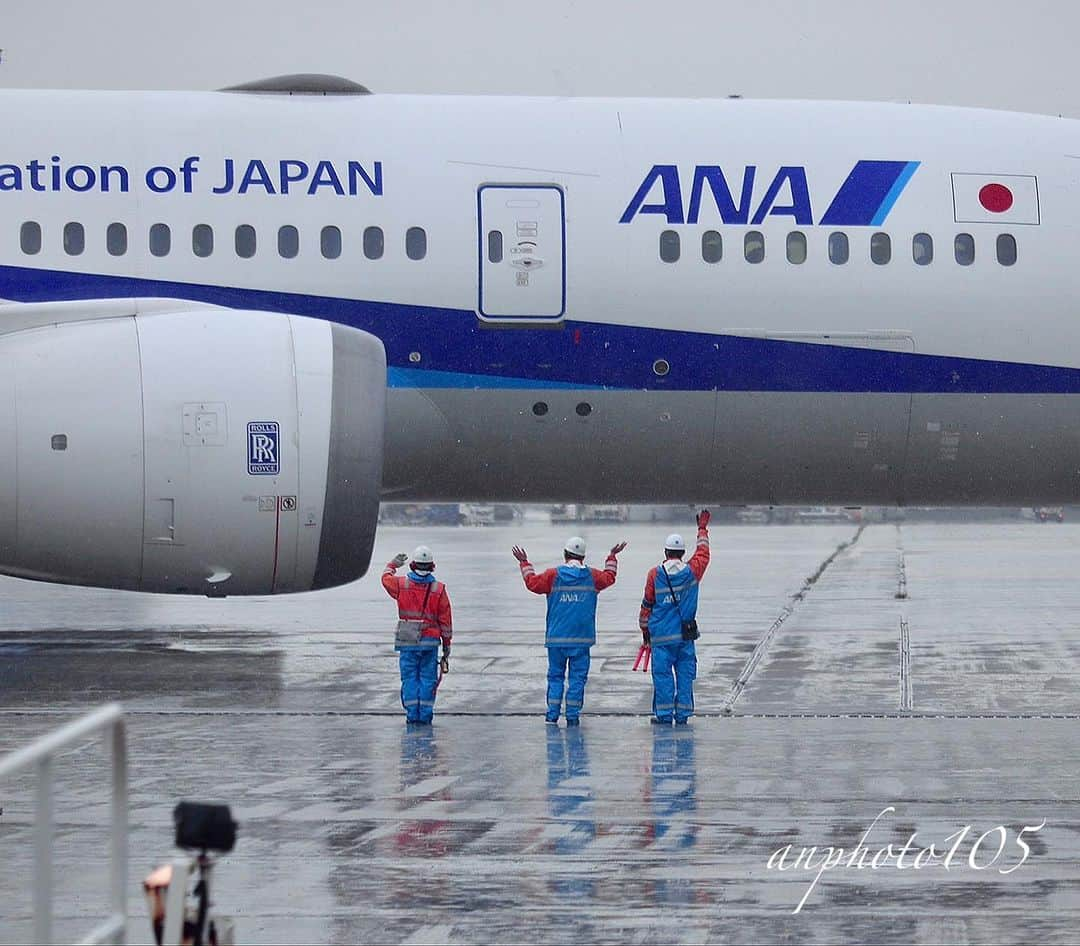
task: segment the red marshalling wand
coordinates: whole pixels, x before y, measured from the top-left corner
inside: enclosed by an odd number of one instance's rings
[[[632,669],[634,672],[640,669],[643,673],[648,671],[651,658],[651,646],[647,644],[643,644],[640,648],[634,665]]]

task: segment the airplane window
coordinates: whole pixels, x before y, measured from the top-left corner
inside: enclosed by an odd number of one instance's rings
[[[169,226],[163,223],[157,223],[151,226],[149,233],[149,247],[151,254],[157,257],[164,257],[170,252],[171,246],[171,232]]]
[[[720,233],[714,230],[710,230],[703,233],[701,245],[702,257],[705,262],[710,263],[716,263],[720,261],[722,257],[722,238]]]
[[[923,233],[918,233],[913,237],[912,246],[913,260],[918,265],[926,265],[932,262],[933,258],[933,239],[929,234]]]
[[[115,222],[107,226],[106,237],[106,247],[110,255],[117,256],[121,256],[126,254],[128,246],[128,236],[126,227],[123,223]]]
[[[192,231],[192,249],[195,256],[202,258],[208,257],[212,254],[214,245],[214,236],[212,226],[205,224],[199,224],[194,227]]]
[[[788,262],[794,264],[801,264],[805,262],[807,255],[807,244],[805,234],[798,231],[793,231],[788,234],[786,244],[786,252]]]
[[[878,232],[871,235],[870,254],[872,262],[878,265],[884,265],[890,262],[891,258],[891,239],[887,233],[882,232]]]
[[[425,258],[427,251],[427,239],[426,232],[423,228],[417,227],[411,227],[406,232],[406,251],[407,257],[411,260],[421,260]]]
[[[765,246],[764,237],[762,233],[758,231],[750,231],[745,234],[744,241],[744,256],[747,262],[754,263],[760,263],[764,260],[765,254]]]
[[[33,221],[27,221],[22,224],[20,231],[20,245],[22,250],[25,254],[32,255],[36,254],[40,252],[42,241],[42,236],[40,224]]]
[[[503,237],[501,231],[493,230],[488,233],[488,258],[490,263],[498,263],[502,261],[503,257]]]
[[[242,258],[250,258],[255,255],[257,247],[257,241],[256,232],[253,226],[249,225],[241,225],[236,227],[234,239],[236,254]]]
[[[834,232],[829,236],[828,243],[828,251],[830,262],[838,265],[845,264],[849,259],[849,240],[847,234],[843,232]]]
[[[365,257],[372,260],[378,259],[382,257],[384,250],[384,236],[382,228],[375,226],[365,228],[363,235],[363,249]]]
[[[299,237],[297,227],[290,225],[286,225],[279,228],[278,233],[278,252],[281,257],[291,259],[296,257],[299,252]]]
[[[85,234],[83,224],[75,222],[69,222],[64,226],[63,234],[64,250],[69,255],[79,255],[84,251],[85,245]]]
[[[1000,234],[997,238],[996,244],[997,258],[1000,265],[1007,266],[1011,266],[1015,264],[1017,260],[1017,244],[1015,238],[1009,234]]]
[[[673,230],[666,230],[661,232],[659,240],[659,252],[661,260],[667,263],[674,263],[679,259],[681,251],[679,234]]]
[[[336,259],[340,257],[342,250],[342,238],[340,229],[335,226],[326,226],[322,228],[320,238],[322,255],[328,259]]]
[[[970,265],[974,262],[975,256],[975,246],[973,236],[965,233],[961,233],[956,236],[954,242],[954,250],[956,262],[961,265],[965,266]]]

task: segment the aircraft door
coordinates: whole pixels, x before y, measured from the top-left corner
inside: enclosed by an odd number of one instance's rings
[[[558,186],[549,184],[521,184],[499,185],[485,184],[478,189],[479,296],[478,311],[481,320],[502,322],[557,322],[564,316],[566,292],[565,223],[564,193]]]

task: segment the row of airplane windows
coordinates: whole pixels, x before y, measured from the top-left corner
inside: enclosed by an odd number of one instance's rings
[[[869,238],[869,257],[874,264],[883,265],[890,263],[893,255],[892,239],[887,232],[875,232]],[[839,265],[847,263],[850,258],[850,241],[847,233],[839,231],[829,234],[827,245],[829,262]],[[663,230],[659,238],[659,258],[666,263],[676,263],[681,257],[681,236],[676,230]],[[743,258],[750,263],[762,263],[765,258],[765,236],[761,231],[751,230],[743,235]],[[953,256],[957,265],[968,266],[975,262],[976,248],[974,237],[968,233],[957,233],[953,241]],[[806,235],[800,231],[792,231],[786,235],[785,248],[787,262],[798,265],[806,262],[808,254]],[[723,256],[723,239],[721,233],[709,229],[701,235],[701,257],[707,263],[719,263]],[[913,235],[911,247],[913,261],[919,265],[928,265],[934,260],[935,250],[933,237],[925,232]],[[1017,260],[1017,244],[1013,234],[1003,233],[996,236],[996,261],[1003,266],[1013,266]]]
[[[147,234],[149,252],[156,257],[167,257],[173,251],[173,232],[166,223],[154,223]],[[215,231],[209,224],[197,224],[191,230],[191,251],[197,257],[206,258],[215,252]],[[245,224],[236,227],[233,233],[233,244],[236,255],[242,258],[254,258],[259,244],[254,226]],[[129,250],[128,228],[123,223],[115,222],[106,226],[105,247],[111,256],[124,256]],[[86,248],[86,230],[80,222],[69,222],[63,226],[63,251],[72,256],[82,255]],[[277,252],[280,257],[288,259],[297,257],[300,252],[300,234],[296,226],[286,225],[277,229]],[[42,228],[37,221],[25,221],[20,228],[20,248],[25,255],[36,255],[41,251],[43,243]],[[322,227],[319,236],[320,252],[325,259],[338,259],[342,253],[342,234],[340,228],[331,225]],[[362,245],[364,256],[372,260],[381,259],[385,250],[385,236],[381,227],[369,226],[363,230]],[[427,254],[427,233],[422,227],[411,227],[405,233],[405,254],[411,260],[423,260]]]

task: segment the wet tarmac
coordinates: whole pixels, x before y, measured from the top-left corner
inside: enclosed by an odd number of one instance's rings
[[[670,526],[585,529],[595,561],[618,538],[630,539],[615,587],[603,593],[583,725],[577,731],[543,725],[543,600],[525,592],[509,548],[523,543],[537,565],[555,562],[566,531],[539,523],[484,529],[381,529],[372,573],[353,587],[292,598],[218,601],[171,599],[0,581],[0,753],[16,748],[84,709],[115,698],[130,714],[133,939],[149,938],[137,880],[171,852],[171,808],[180,797],[227,801],[241,824],[238,846],[216,872],[218,908],[236,916],[243,942],[700,942],[712,941],[1071,942],[1080,923],[1080,632],[1080,526],[1013,523],[715,527],[712,564],[701,593],[697,717],[685,730],[649,726],[650,679],[631,670],[639,641],[636,619],[643,578]],[[432,729],[410,731],[403,725],[391,639],[395,611],[378,583],[379,563],[422,540],[433,546],[455,609],[455,649]],[[64,756],[58,767],[58,936],[82,935],[100,918],[106,901],[107,757],[93,740]],[[0,943],[29,937],[33,781],[21,777],[0,785]]]

